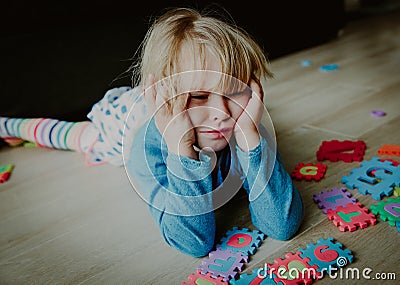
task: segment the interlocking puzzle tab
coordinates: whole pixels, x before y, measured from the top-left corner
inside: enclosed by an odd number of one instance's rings
[[[220,242],[216,247],[222,250],[230,249],[233,253],[240,252],[244,255],[254,254],[256,250],[260,245],[263,240],[264,240],[265,236],[261,231],[255,230],[251,231],[246,228],[238,229],[238,227],[234,227],[234,228],[226,232],[226,236],[222,238]]]
[[[366,146],[365,142],[361,140],[355,141],[346,140],[342,141],[336,140],[332,140],[330,141],[323,141],[318,150],[316,156],[318,161],[328,160],[332,162],[336,162],[340,160],[345,162],[362,161],[365,152]]]
[[[349,263],[353,262],[354,257],[352,252],[348,249],[343,246],[343,244],[334,241],[332,237],[325,239],[321,238],[315,243],[309,243],[305,249],[300,248],[299,251],[301,252],[300,256],[303,258],[308,258],[309,260],[308,264],[317,266],[317,272],[321,273],[321,278],[325,272],[329,274],[333,268],[343,267]]]
[[[233,254],[230,249],[224,250],[217,249],[217,250],[210,252],[208,258],[203,260],[202,265],[197,268],[201,274],[205,274],[210,273],[213,278],[223,277],[222,278],[223,281],[229,281],[229,279],[235,278],[243,268],[244,263],[248,262],[248,256],[243,255],[239,252]]]
[[[291,174],[292,179],[300,180],[304,179],[307,181],[313,180],[317,181],[321,180],[324,176],[326,172],[327,165],[320,163],[312,164],[314,163],[309,163],[305,164],[303,163],[299,163],[295,168]]]
[[[0,183],[2,183],[6,182],[9,178],[14,167],[15,166],[11,164],[7,164],[5,165],[0,165]]]
[[[328,210],[334,210],[339,206],[345,206],[348,204],[354,204],[357,202],[355,198],[350,198],[352,197],[351,193],[345,188],[343,187],[341,188],[333,188],[330,190],[325,190],[318,194],[314,194],[313,197],[314,202],[317,203],[319,208],[322,209],[325,214],[326,214]]]
[[[400,166],[394,167],[391,161],[380,161],[378,157],[374,157],[369,161],[364,161],[361,163],[359,168],[352,169],[349,176],[343,176],[341,180],[348,188],[353,189],[358,188],[359,192],[365,195],[370,194],[373,199],[377,200],[381,200],[383,196],[388,196],[392,195],[394,188],[400,186]]]
[[[396,226],[396,223],[400,222],[400,197],[396,197],[394,198],[390,198],[385,201],[380,201],[375,205],[371,205],[370,208],[372,213],[376,215],[379,215],[382,220],[384,221],[388,221],[389,225],[394,226]]]
[[[339,227],[339,230],[343,232],[347,231],[351,232],[357,230],[357,228],[363,229],[371,225],[376,225],[376,219],[375,214],[369,213],[369,209],[364,207],[361,203],[357,202],[356,204],[348,204],[346,207],[338,206],[336,210],[328,210],[327,214],[329,219],[332,220],[335,226]]]
[[[386,144],[379,149],[378,150],[378,154],[387,155],[391,155],[400,156],[400,145],[396,145]]]

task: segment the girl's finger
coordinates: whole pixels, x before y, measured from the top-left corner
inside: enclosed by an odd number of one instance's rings
[[[250,82],[250,87],[252,91],[253,94],[252,95],[253,97],[256,93],[261,101],[263,101],[263,92],[261,84],[259,80],[257,79],[251,79]]]

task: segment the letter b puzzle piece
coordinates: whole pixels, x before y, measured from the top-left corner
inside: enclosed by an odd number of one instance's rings
[[[322,209],[325,214],[326,214],[329,209],[334,210],[339,206],[345,206],[348,204],[353,204],[357,202],[355,198],[351,198],[351,193],[345,188],[333,188],[330,190],[325,190],[323,191],[319,194],[314,194],[313,197],[315,203],[317,203],[319,208]]]
[[[361,140],[356,141],[352,141],[346,140],[344,141],[332,140],[330,141],[323,141],[318,150],[316,154],[318,161],[328,160],[332,162],[336,162],[340,160],[345,162],[362,161],[365,152],[366,146],[365,142]]]
[[[339,230],[343,232],[346,231],[355,231],[358,227],[362,229],[368,227],[368,225],[376,225],[376,219],[375,215],[369,212],[368,208],[363,207],[361,203],[357,202],[356,204],[349,204],[344,207],[340,206],[335,209],[337,210],[328,210],[327,214],[329,219],[332,220],[335,226],[339,227]]]
[[[349,263],[353,262],[353,254],[350,250],[345,248],[341,243],[335,243],[333,238],[331,237],[325,239],[321,238],[315,244],[311,243],[307,245],[306,249],[298,249],[301,253],[300,256],[304,258],[309,258],[309,265],[315,265],[318,267],[317,271],[321,273],[321,279],[325,270],[329,274],[333,268],[343,267]]]
[[[234,227],[231,230],[227,231],[225,237],[222,238],[220,242],[216,247],[221,250],[230,249],[233,253],[240,252],[244,255],[254,254],[257,249],[266,236],[263,233],[257,230],[250,231],[250,230],[246,228],[240,229],[238,227]]]
[[[209,253],[209,258],[202,260],[202,265],[197,268],[200,270],[201,274],[205,274],[210,273],[213,278],[223,277],[222,281],[227,281],[232,278],[235,278],[243,268],[245,262],[248,262],[248,256],[244,256],[241,252],[232,253],[230,249],[222,250],[218,249]]]
[[[359,192],[365,195],[369,193],[374,200],[381,200],[383,196],[390,196],[393,192],[393,188],[400,185],[400,166],[394,167],[391,161],[380,161],[378,157],[374,157],[369,161],[364,161],[361,163],[359,168],[352,169],[349,176],[343,176],[341,180],[348,188],[353,189],[358,188]]]
[[[313,180],[317,181],[321,180],[324,176],[326,172],[327,165],[320,163],[312,164],[314,163],[309,163],[305,164],[303,163],[299,163],[292,172],[291,177],[297,180],[301,180],[304,179],[308,181]]]
[[[390,198],[386,200],[388,201],[381,201],[376,204],[378,205],[371,205],[370,208],[372,213],[376,215],[379,215],[382,220],[384,221],[388,221],[389,225],[394,226],[396,225],[396,223],[400,222],[400,197],[396,197],[394,198]]]

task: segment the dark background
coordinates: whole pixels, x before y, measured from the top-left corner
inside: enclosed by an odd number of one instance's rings
[[[344,0],[260,1],[243,1],[239,4],[232,1],[142,1],[140,7],[137,2],[124,0],[76,1],[37,1],[19,0],[1,4],[0,30],[1,44],[0,115],[14,117],[48,117],[69,120],[84,120],[92,105],[103,97],[105,91],[110,88],[123,85],[131,85],[130,75],[127,71],[131,63],[131,59],[143,38],[152,17],[159,15],[163,9],[172,6],[183,6],[201,9],[210,5],[219,9],[223,8],[236,23],[251,33],[264,49],[271,60],[275,58],[334,39],[346,23]]]

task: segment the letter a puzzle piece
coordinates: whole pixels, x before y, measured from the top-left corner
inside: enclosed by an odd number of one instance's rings
[[[400,166],[395,167],[390,161],[380,161],[378,157],[374,157],[369,161],[364,161],[361,163],[359,168],[352,169],[349,176],[343,176],[341,180],[348,188],[353,189],[358,188],[359,192],[365,195],[370,194],[373,199],[377,200],[381,200],[383,196],[390,196],[394,192],[393,188],[400,185]]]
[[[221,240],[219,244],[216,247],[221,250],[230,249],[233,253],[240,252],[244,255],[254,254],[257,249],[266,236],[263,233],[257,230],[250,231],[250,230],[246,228],[240,229],[237,227],[233,227],[233,229],[229,230]]]
[[[337,242],[335,243],[333,238],[330,237],[326,239],[321,238],[315,243],[311,243],[307,245],[306,249],[299,249],[301,257],[310,259],[309,264],[318,266],[317,272],[321,272],[321,279],[323,275],[323,271],[330,273],[333,268],[343,267],[349,263],[353,262],[353,254],[350,250],[345,248],[342,244]]]
[[[201,274],[199,270],[196,274],[192,274],[188,276],[188,282],[182,282],[182,285],[228,285],[230,284],[226,281],[223,281],[222,278],[223,277],[213,278],[210,273],[205,274]]]
[[[343,232],[345,231],[349,231],[351,232],[357,230],[357,226],[362,229],[368,227],[368,225],[376,225],[376,219],[375,214],[369,213],[369,209],[364,207],[361,203],[357,202],[356,204],[349,204],[344,207],[340,206],[335,209],[337,210],[328,210],[327,214],[329,219],[332,220],[335,226],[339,227],[339,230]]]
[[[388,221],[389,225],[394,226],[395,226],[397,222],[400,222],[400,197],[396,197],[394,198],[390,198],[386,200],[388,201],[380,201],[375,205],[371,205],[370,208],[372,213],[376,215],[379,215],[382,220],[384,221]]]
[[[210,273],[213,278],[223,277],[222,281],[229,281],[229,279],[235,278],[243,268],[244,263],[248,262],[248,256],[244,256],[241,252],[232,253],[230,249],[224,250],[218,249],[209,253],[209,257],[207,259],[203,259],[202,265],[197,268],[200,270],[201,274],[205,274]]]
[[[326,172],[327,165],[320,163],[312,164],[314,163],[309,163],[305,164],[303,163],[299,163],[292,172],[291,177],[297,180],[301,180],[304,179],[308,181],[313,180],[317,181],[321,180],[324,176]]]
[[[240,274],[240,276],[238,280],[230,280],[230,284],[233,285],[283,285],[283,283],[281,282],[275,282],[274,278],[276,278],[276,274],[268,274],[268,272],[267,272],[266,273],[264,268],[258,268],[260,269],[255,268],[250,274],[246,273],[244,273]],[[267,271],[270,271],[268,269],[267,267]]]
[[[322,209],[325,214],[326,214],[329,209],[334,210],[339,206],[345,206],[348,204],[354,204],[357,202],[355,198],[351,198],[351,194],[347,189],[343,187],[344,188],[333,188],[330,190],[325,190],[323,191],[319,194],[314,194],[313,197],[315,203],[317,203],[319,208]]]
[[[355,141],[344,140],[344,141],[333,140],[329,141],[323,141],[318,150],[316,154],[318,161],[328,160],[332,162],[336,162],[340,160],[345,162],[362,161],[365,152],[366,146],[365,142],[361,140]]]
[[[315,273],[318,268],[316,265],[311,265],[308,263],[310,259],[308,258],[302,258],[300,255],[301,252],[297,252],[294,254],[290,252],[285,255],[285,259],[277,258],[279,259],[274,260],[274,264],[267,264],[270,269],[270,273],[274,273],[277,277],[273,279],[277,282],[281,282],[285,285],[312,284],[314,278],[319,276],[313,276],[313,272]]]

